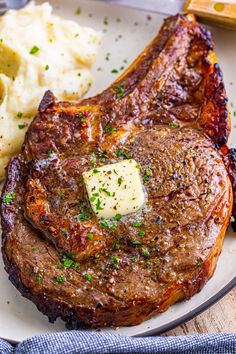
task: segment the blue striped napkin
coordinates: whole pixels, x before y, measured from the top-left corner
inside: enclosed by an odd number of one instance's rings
[[[137,338],[92,331],[72,331],[53,334],[48,334],[31,338],[24,341],[15,347],[0,339],[0,354],[83,354],[92,353],[101,354],[112,353],[116,354],[121,353],[154,354],[165,354],[169,353],[178,354],[210,354],[214,353],[229,354],[236,353],[236,334],[206,334],[189,336],[165,337],[151,337]]]

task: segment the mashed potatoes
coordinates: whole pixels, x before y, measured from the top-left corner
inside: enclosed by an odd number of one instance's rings
[[[100,41],[100,35],[90,28],[81,27],[75,22],[62,19],[52,14],[52,8],[47,2],[39,7],[32,3],[25,8],[19,11],[10,10],[0,20],[0,181],[4,176],[4,169],[10,157],[20,150],[27,127],[34,116],[37,112],[37,108],[44,93],[47,89],[52,90],[57,98],[64,100],[73,100],[78,99],[86,93],[92,82],[90,68],[95,59]]]

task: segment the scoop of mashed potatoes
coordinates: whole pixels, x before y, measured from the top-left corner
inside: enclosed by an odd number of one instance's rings
[[[63,19],[52,14],[52,7],[47,3],[37,6],[32,2],[25,8],[17,11],[13,10],[7,12],[0,20],[0,181],[4,176],[4,170],[9,158],[20,150],[28,125],[37,112],[38,105],[46,89],[51,89],[57,98],[63,100],[76,100],[82,97],[92,84],[90,69],[96,57],[100,42],[100,34],[89,28],[80,26],[75,22]]]

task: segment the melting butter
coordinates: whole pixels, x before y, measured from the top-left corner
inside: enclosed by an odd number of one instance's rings
[[[101,218],[111,218],[116,216],[117,214],[124,215],[134,212],[141,208],[144,203],[145,199],[138,163],[133,158],[116,163],[102,166],[83,173],[83,177],[86,188],[92,209],[97,216]]]

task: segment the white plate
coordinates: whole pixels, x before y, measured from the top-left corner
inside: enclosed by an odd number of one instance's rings
[[[128,64],[135,58],[158,31],[163,21],[163,15],[151,14],[151,21],[145,12],[109,5],[94,1],[62,0],[51,1],[55,12],[69,19],[73,19],[83,25],[89,25],[98,30],[105,31],[101,50],[93,71],[95,80],[94,84],[88,95],[95,94],[107,87],[114,80],[116,75],[110,73],[112,69],[128,65],[122,62],[127,58]],[[134,335],[145,335],[153,333],[159,333],[187,320],[207,307],[230,289],[236,282],[236,236],[230,227],[227,234],[222,253],[220,257],[216,271],[213,277],[206,285],[200,293],[194,296],[191,300],[174,305],[168,311],[153,318],[135,327],[124,327],[119,329],[119,334]],[[45,316],[40,313],[32,303],[21,296],[8,279],[1,260],[0,265],[0,337],[15,341],[20,341],[32,336],[49,332],[65,331],[64,323],[59,320],[54,324],[50,324]],[[212,30],[221,67],[224,73],[225,82],[229,98],[229,105],[233,112],[232,102],[236,94],[236,68],[235,64],[236,48],[236,32],[214,28]],[[236,119],[232,113],[232,123],[233,131],[231,135],[230,146],[236,146]],[[74,14],[79,5],[81,9],[81,16],[75,16]],[[105,61],[106,53],[110,53],[110,61]],[[108,18],[108,25],[104,25],[104,16]],[[99,66],[103,71],[98,71]],[[110,329],[106,331],[114,331]]]

